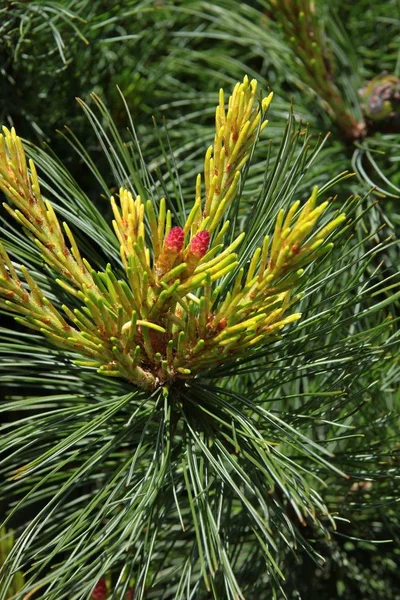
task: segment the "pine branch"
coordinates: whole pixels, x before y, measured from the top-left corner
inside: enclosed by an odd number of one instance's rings
[[[63,277],[58,282],[66,291],[85,303],[85,308],[72,310],[62,306],[69,323],[48,300],[24,266],[22,272],[31,292],[24,288],[4,248],[2,248],[2,294],[5,307],[20,314],[18,321],[46,334],[52,342],[69,350],[77,350],[89,359],[75,364],[97,368],[104,374],[122,376],[145,388],[151,388],[196,374],[212,362],[224,362],[253,347],[268,342],[285,326],[299,318],[299,314],[284,315],[295,300],[290,297],[306,266],[333,246],[324,244],[325,238],[344,221],[345,215],[338,216],[314,235],[310,235],[328,203],[316,207],[317,189],[299,213],[300,202],[295,202],[285,216],[284,209],[279,212],[271,245],[267,235],[261,247],[254,252],[246,273],[241,268],[230,289],[223,296],[213,285],[240,265],[234,250],[246,239],[243,233],[225,248],[223,242],[231,224],[224,218],[236,195],[240,174],[249,157],[258,129],[262,130],[267,123],[263,118],[273,95],[262,101],[261,110],[255,109],[257,85],[246,78],[234,88],[226,113],[223,92],[216,112],[216,132],[214,146],[207,150],[204,169],[205,197],[203,202],[200,175],[196,184],[196,200],[183,228],[172,226],[171,215],[162,199],[157,214],[151,201],[143,202],[139,195],[134,201],[131,192],[120,188],[120,209],[112,196],[111,203],[115,219],[113,225],[121,247],[121,255],[127,281],[118,280],[109,265],[104,273],[94,271],[86,259],[82,257],[69,226],[63,222],[64,234],[50,202],[43,200],[34,164],[31,160],[29,174],[21,141],[14,132],[6,130],[1,153],[1,188],[16,208],[5,207],[33,239],[47,264]],[[147,248],[145,238],[145,214],[150,232],[151,246]],[[66,246],[65,235],[71,247]]]
[[[282,26],[288,42],[301,65],[303,79],[318,95],[327,106],[331,114],[346,138],[352,140],[365,136],[365,124],[357,121],[348,108],[335,82],[333,57],[314,3],[309,0],[291,0],[282,4],[274,0],[270,3],[274,6],[273,16],[277,18]]]
[[[99,116],[81,101],[109,164],[112,181],[121,189],[113,202],[116,238],[102,216],[65,169],[45,152],[27,147],[41,176],[40,187],[32,179],[35,170],[20,172],[20,143],[10,134],[10,151],[5,151],[3,184],[11,197],[10,209],[30,236],[24,239],[8,225],[5,231],[2,280],[7,297],[4,311],[29,307],[30,326],[39,327],[48,314],[62,338],[58,349],[39,333],[1,330],[1,376],[7,395],[0,410],[14,420],[1,426],[2,499],[7,500],[7,520],[19,521],[15,543],[1,572],[0,597],[4,598],[15,572],[23,569],[25,582],[19,598],[36,590],[48,600],[89,598],[93,593],[123,598],[222,598],[283,597],[291,591],[294,557],[319,561],[339,535],[386,539],[385,520],[398,494],[396,415],[398,373],[397,287],[386,257],[395,249],[395,240],[386,237],[367,198],[352,198],[333,214],[313,190],[310,200],[299,203],[311,181],[321,183],[319,196],[348,177],[346,172],[327,181],[326,172],[343,163],[342,150],[313,143],[308,131],[290,115],[286,129],[269,124],[271,143],[266,162],[255,148],[265,116],[252,82],[245,81],[236,90],[238,102],[217,107],[217,129],[212,152],[207,153],[204,171],[186,213],[185,199],[192,196],[193,158],[184,156],[209,136],[207,126],[175,123],[168,131],[181,146],[178,163],[164,147],[165,163],[150,136],[148,151],[156,164],[168,165],[164,180],[154,181],[134,134],[126,145],[105,106],[94,96]],[[240,26],[229,10],[213,8],[207,17],[216,29],[227,16],[234,27],[245,27],[242,49],[257,39],[258,24],[242,22],[254,9],[240,7]],[[112,195],[96,160],[72,137],[72,144],[107,198]],[[70,362],[86,349],[85,364],[112,360],[115,379]],[[241,106],[241,91],[248,102],[250,126],[240,121],[232,132],[227,125]],[[78,348],[60,332],[62,318],[85,348]],[[138,365],[151,379],[144,382],[132,366],[139,345]],[[172,99],[189,103],[192,90],[186,88]],[[296,314],[303,313],[296,326],[284,327]],[[52,233],[56,232],[54,249],[45,245]],[[196,57],[183,48],[192,69]],[[260,161],[249,176],[250,158]],[[242,132],[245,144],[233,152]],[[345,530],[341,517],[354,520]],[[59,224],[65,218],[74,234]],[[32,215],[44,220],[40,230]],[[53,272],[62,286],[52,286]],[[114,248],[121,246],[120,261]]]

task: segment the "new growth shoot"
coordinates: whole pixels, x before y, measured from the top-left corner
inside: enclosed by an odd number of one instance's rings
[[[4,128],[4,135],[0,136],[0,187],[8,199],[4,206],[38,248],[45,262],[57,276],[58,285],[81,303],[80,309],[63,305],[61,311],[49,300],[26,268],[14,265],[4,247],[0,245],[0,287],[1,307],[15,314],[16,320],[28,327],[41,332],[56,346],[80,355],[75,361],[79,366],[95,368],[104,375],[122,377],[143,388],[151,390],[180,379],[190,378],[216,364],[231,360],[276,338],[282,328],[301,317],[291,309],[297,298],[294,292],[306,266],[332,247],[324,239],[346,219],[343,213],[316,232],[316,226],[329,203],[317,204],[317,188],[303,207],[298,200],[288,210],[279,212],[271,240],[267,235],[246,266],[240,263],[237,252],[240,245],[246,243],[246,235],[243,231],[228,245],[225,240],[231,237],[231,225],[226,216],[238,192],[239,179],[258,135],[267,126],[266,113],[272,99],[272,93],[258,102],[256,81],[245,79],[236,85],[227,103],[221,89],[216,114],[215,143],[206,151],[203,174],[197,176],[195,201],[183,227],[174,226],[164,198],[157,204],[121,188],[117,197],[111,197],[114,230],[119,242],[125,277],[119,280],[109,264],[104,271],[96,271],[82,255],[67,223],[61,223],[50,202],[42,196],[34,163],[26,160],[24,148],[15,131]]]

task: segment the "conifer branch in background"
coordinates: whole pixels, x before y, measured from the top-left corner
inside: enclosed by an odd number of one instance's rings
[[[5,564],[7,557],[14,545],[14,534],[12,530],[7,531],[3,526],[0,530],[0,571]],[[8,592],[6,596],[7,600],[11,599],[17,595],[21,591],[24,586],[24,576],[21,571],[17,571],[14,575],[9,585]]]
[[[335,71],[334,58],[324,31],[322,23],[318,15],[316,5],[313,0],[289,0],[282,2],[271,0],[271,4],[275,7],[273,15],[281,25],[287,40],[295,55],[301,68],[302,80],[314,90],[325,104],[329,112],[346,138],[350,140],[355,140],[364,136],[366,132],[366,126],[364,122],[358,122],[352,114],[335,82]]]

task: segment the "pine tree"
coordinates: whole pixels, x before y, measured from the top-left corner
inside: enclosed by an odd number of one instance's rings
[[[0,186],[6,200],[2,216],[0,294],[5,323],[0,342],[4,424],[1,439],[2,499],[7,530],[2,531],[0,598],[300,598],[398,598],[396,567],[399,530],[398,494],[398,279],[396,139],[399,85],[396,76],[396,2],[387,2],[378,18],[362,3],[328,5],[301,0],[240,4],[233,2],[126,3],[80,2],[9,2],[3,10],[4,60],[8,94],[3,105],[4,130],[0,150]],[[50,140],[58,154],[18,136]],[[67,120],[71,125],[57,141],[51,129]],[[350,46],[353,33],[366,43],[355,53]],[[69,94],[81,94],[79,116]],[[218,88],[233,89],[229,99]]]

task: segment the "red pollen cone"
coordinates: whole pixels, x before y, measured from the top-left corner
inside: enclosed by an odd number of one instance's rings
[[[210,234],[207,230],[203,230],[196,234],[191,241],[189,247],[189,252],[198,258],[202,258],[206,253],[208,249],[210,238]]]
[[[106,582],[104,577],[102,577],[97,583],[95,588],[92,593],[91,598],[93,600],[106,600],[107,596],[107,587]]]
[[[164,244],[164,248],[169,251],[174,253],[178,253],[182,250],[184,242],[184,233],[182,228],[178,226],[172,228],[166,237]]]

